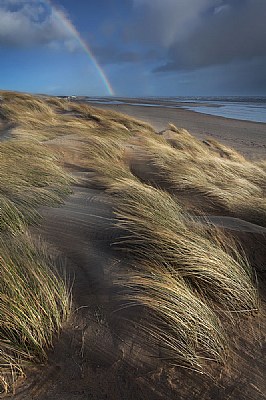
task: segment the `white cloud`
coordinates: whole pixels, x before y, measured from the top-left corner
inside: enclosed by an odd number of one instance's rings
[[[63,45],[67,48],[69,48],[69,41],[73,40],[73,35],[66,27],[55,10],[49,7],[42,0],[1,0],[0,7],[0,45],[9,47],[13,46],[20,47],[26,46],[24,47],[39,45],[48,45],[51,47],[56,47],[55,43]]]

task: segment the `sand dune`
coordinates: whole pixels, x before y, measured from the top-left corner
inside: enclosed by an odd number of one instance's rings
[[[16,399],[60,400],[85,399],[89,395],[96,399],[144,399],[148,400],[167,399],[204,399],[264,399],[265,388],[264,383],[265,361],[260,342],[260,332],[265,321],[260,319],[242,335],[241,339],[234,338],[234,361],[229,373],[224,371],[216,383],[206,376],[204,377],[182,369],[171,369],[168,381],[164,383],[165,370],[161,368],[159,360],[149,358],[149,349],[145,349],[146,344],[138,341],[138,331],[131,330],[129,335],[124,334],[125,327],[119,320],[119,314],[112,314],[116,306],[110,284],[110,262],[117,263],[122,257],[110,245],[119,234],[113,227],[112,200],[99,190],[73,186],[73,194],[69,196],[65,204],[58,208],[44,208],[41,212],[44,218],[42,225],[34,232],[43,237],[65,256],[73,283],[73,294],[76,306],[80,308],[75,314],[50,356],[48,365],[39,370],[30,372],[24,387],[17,389]],[[206,219],[226,229],[265,235],[266,229],[235,218],[210,216]]]
[[[250,263],[257,272],[260,286],[261,310],[255,317],[236,318],[233,324],[225,318],[221,319],[230,339],[230,350],[227,364],[223,366],[211,361],[205,374],[200,374],[191,369],[170,364],[162,356],[164,352],[163,342],[154,349],[150,335],[143,334],[137,321],[145,321],[145,311],[137,306],[136,310],[121,309],[113,282],[114,275],[118,269],[125,269],[133,263],[129,251],[123,251],[114,244],[127,232],[116,224],[118,198],[101,188],[96,188],[97,156],[87,167],[85,154],[87,127],[80,137],[70,131],[68,135],[61,135],[46,141],[46,145],[58,155],[59,163],[77,179],[71,186],[72,192],[61,205],[54,207],[38,207],[43,218],[40,225],[30,228],[33,235],[45,239],[51,253],[62,256],[72,290],[74,306],[72,316],[65,325],[61,334],[54,342],[54,348],[49,350],[47,363],[27,369],[27,379],[22,378],[17,384],[16,393],[12,398],[22,400],[83,400],[87,399],[134,400],[149,400],[170,399],[191,400],[232,399],[262,400],[266,398],[265,373],[266,369],[264,332],[266,327],[265,286],[266,228],[233,216],[203,213],[193,218],[203,226],[210,223],[222,228],[226,235],[233,235],[245,249]],[[171,110],[134,107],[123,106],[122,110],[153,124],[159,130],[166,128],[166,123],[179,121],[179,125],[197,132],[198,136],[209,134],[217,128],[217,135],[231,145],[235,143],[238,150],[248,153],[253,158],[262,156],[265,139],[262,135],[263,124],[240,124],[185,111],[180,111],[174,116]],[[131,130],[132,136],[125,138],[126,127],[133,123],[120,116],[119,127],[122,132],[124,147],[121,158],[128,173],[132,173],[160,189],[161,183],[153,174],[152,166],[146,164],[139,149],[142,131],[148,133],[136,123]],[[90,114],[95,124],[97,110],[85,110],[84,123],[91,123]],[[253,147],[247,133],[252,127],[256,133],[252,141],[260,145]],[[110,115],[109,125],[100,126],[100,134],[109,130],[113,122]],[[187,204],[193,200],[190,193],[186,198]],[[106,118],[106,114],[97,116],[99,120]],[[250,154],[250,149],[257,149],[257,153]],[[93,135],[99,135],[98,131],[91,131]],[[240,131],[244,128],[243,138]]]

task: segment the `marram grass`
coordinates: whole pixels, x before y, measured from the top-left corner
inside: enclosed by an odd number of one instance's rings
[[[125,161],[125,150],[123,145],[120,141],[109,138],[92,136],[94,137],[88,139],[83,149],[83,153],[86,160],[84,164],[88,168],[95,174],[91,179],[94,185],[100,188],[107,189],[111,184],[117,180],[124,178],[135,180],[137,179],[131,172],[129,167]]]
[[[20,229],[27,223],[35,223],[39,218],[37,207],[43,205],[54,205],[62,202],[63,197],[69,192],[69,185],[72,180],[70,176],[57,165],[56,158],[44,144],[34,141],[9,140],[9,141],[0,142],[0,202],[1,212],[0,231],[8,231],[14,233]]]
[[[145,309],[140,322],[134,324],[142,331],[147,334],[150,342],[155,349],[160,348],[160,357],[175,365],[191,368],[202,372],[207,359],[222,363],[227,359],[227,339],[221,323],[214,311],[209,307],[207,303],[200,299],[176,273],[170,266],[164,269],[155,262],[145,261],[136,265],[130,270],[117,272],[113,283],[119,287],[119,301],[126,307],[141,307]]]
[[[257,221],[265,220],[265,163],[252,164],[237,153],[210,139],[206,145],[192,137],[186,130],[171,126],[167,133],[157,137],[149,125],[117,113],[96,109],[86,104],[80,104],[59,99],[1,92],[0,116],[14,126],[15,141],[0,143],[0,201],[1,213],[0,232],[1,304],[0,380],[5,391],[12,387],[12,377],[23,373],[24,365],[45,359],[47,350],[68,314],[70,305],[69,294],[65,283],[54,270],[53,263],[45,251],[24,236],[18,236],[18,231],[25,231],[26,224],[37,222],[39,206],[58,204],[67,191],[71,179],[58,165],[58,161],[51,150],[58,137],[69,135],[76,143],[80,166],[93,172],[92,182],[98,186],[108,190],[117,197],[116,215],[117,225],[125,231],[116,244],[131,257],[131,267],[117,273],[113,282],[121,288],[121,298],[126,306],[144,307],[146,318],[140,322],[142,330],[162,348],[162,357],[172,363],[203,371],[206,358],[224,363],[229,341],[224,332],[220,317],[227,316],[234,325],[239,314],[257,311],[258,299],[253,274],[245,257],[237,251],[235,244],[210,225],[204,227],[184,212],[181,205],[169,194],[140,183],[131,171],[126,152],[129,144],[133,155],[137,145],[141,157],[145,156],[153,167],[155,182],[160,178],[171,192],[197,194],[203,209],[206,200],[217,210]],[[71,160],[71,144],[56,143],[62,150]],[[39,141],[55,139],[46,146]]]
[[[233,326],[243,313],[250,314],[258,310],[258,295],[252,271],[244,255],[240,254],[232,241],[228,239],[212,226],[203,226],[184,213],[181,208],[169,194],[135,181],[124,179],[115,183],[109,191],[116,196],[117,203],[115,207],[116,225],[124,232],[116,241],[115,245],[132,259],[132,268],[127,271],[120,271],[114,280],[122,289],[124,303],[129,306],[136,305],[144,307],[147,311],[147,317],[140,327],[158,341],[165,348],[166,358],[176,365],[182,364],[197,370],[203,370],[206,357],[223,363],[229,343],[224,334],[219,317],[227,318]]]
[[[40,140],[47,140],[55,138],[59,136],[73,134],[91,134],[93,129],[100,134],[111,136],[128,136],[136,131],[144,130],[148,132],[153,132],[153,129],[148,124],[123,115],[118,113],[97,109],[87,104],[82,104],[62,99],[33,96],[26,94],[7,92],[2,91],[0,94],[3,100],[0,106],[0,116],[17,128],[13,130],[13,134],[18,137],[27,135],[30,138],[37,138]]]
[[[13,382],[19,375],[23,374],[24,367],[35,362],[45,361],[47,349],[52,346],[53,339],[58,333],[69,313],[71,304],[70,297],[66,283],[56,272],[53,259],[49,256],[44,246],[40,243],[34,243],[28,235],[20,235],[15,238],[5,235],[0,238],[0,271],[1,275],[0,288],[0,378],[3,388],[7,391],[12,389]]]
[[[115,210],[118,226],[125,230],[125,234],[119,241],[119,245],[131,253],[132,257],[138,261],[147,260],[158,263],[163,266],[170,266],[183,279],[201,295],[214,301],[223,311],[231,311],[256,310],[258,305],[257,294],[252,281],[252,271],[245,257],[240,255],[235,246],[213,227],[209,226],[204,227],[182,212],[181,206],[177,204],[169,194],[138,182],[124,179],[114,185],[110,191],[117,196],[117,203]]]
[[[172,132],[168,143],[167,135],[164,143],[159,143],[152,138],[146,138],[146,142],[142,142],[145,156],[154,169],[154,180],[159,179],[165,188],[182,199],[182,195],[190,195],[197,198],[203,212],[224,213],[262,225],[266,225],[266,206],[265,197],[266,189],[265,185],[266,175],[263,163],[254,164],[246,160],[235,151],[231,150],[224,146],[212,141],[213,147],[205,146],[186,132],[181,131],[181,133]]]
[[[69,185],[75,180],[59,166],[58,157],[49,147],[39,141],[40,138],[48,138],[43,134],[48,128],[49,123],[54,117],[53,113],[45,103],[28,95],[17,95],[5,94],[8,103],[1,104],[1,115],[5,117],[7,121],[19,126],[23,126],[24,132],[16,139],[0,142],[0,272],[1,276],[0,285],[0,385],[3,392],[12,391],[17,377],[23,375],[26,366],[36,363],[43,362],[46,358],[47,350],[52,347],[53,339],[59,332],[70,311],[71,299],[66,280],[57,271],[54,260],[49,256],[49,252],[43,244],[34,242],[27,234],[26,226],[39,221],[40,216],[38,212],[38,207],[56,205],[62,202],[65,195],[70,192]],[[41,133],[40,127],[45,128]]]

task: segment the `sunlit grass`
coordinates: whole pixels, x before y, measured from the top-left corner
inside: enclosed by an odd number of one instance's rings
[[[266,177],[265,163],[251,163],[235,151],[213,140],[202,143],[185,130],[172,125],[161,135],[157,135],[149,125],[118,113],[96,109],[88,105],[61,99],[0,92],[4,99],[0,106],[0,115],[14,126],[13,134],[16,139],[0,143],[0,263],[2,278],[0,285],[1,316],[0,343],[0,379],[5,390],[11,389],[13,378],[22,373],[26,364],[45,360],[47,348],[51,347],[54,334],[58,333],[69,312],[70,298],[65,282],[54,269],[54,262],[48,255],[48,251],[25,235],[27,225],[38,222],[38,206],[59,204],[68,192],[72,179],[61,166],[72,167],[86,176],[86,183],[95,185],[113,195],[116,226],[121,234],[114,246],[126,253],[127,262],[124,270],[120,269],[113,278],[113,283],[120,288],[120,299],[126,307],[142,307],[145,311],[140,327],[162,351],[161,358],[171,363],[202,371],[208,359],[224,364],[230,343],[223,327],[223,321],[228,319],[234,328],[241,314],[249,315],[257,311],[259,302],[254,275],[245,256],[234,241],[209,224],[200,222],[192,214],[192,197],[196,195],[199,214],[206,212],[237,216],[261,224],[266,223],[265,187]],[[144,169],[146,161],[152,169],[150,182],[154,187],[141,183],[135,175],[129,159],[142,158]],[[186,195],[186,204],[181,203]],[[184,211],[184,204],[190,213]]]
[[[134,268],[117,272],[113,282],[119,289],[118,299],[124,308],[137,308],[141,308],[141,319],[134,319],[134,324],[140,331],[148,335],[149,345],[156,349],[160,348],[160,357],[173,365],[185,367],[201,372],[205,370],[207,358],[222,364],[226,361],[228,350],[227,338],[219,318],[209,305],[193,292],[172,267],[162,268],[161,264],[147,260],[134,264]]]
[[[130,169],[125,160],[125,151],[123,143],[117,139],[94,136],[88,139],[83,149],[84,161],[84,165],[91,170],[94,174],[91,180],[96,187],[107,189],[114,182],[119,179],[126,178],[136,180],[135,176],[131,173]]]
[[[44,145],[38,142],[28,141],[9,140],[0,143],[0,193],[1,215],[0,230],[8,230],[14,233],[26,222],[33,223],[37,221],[39,217],[37,207],[43,205],[54,205],[62,202],[63,197],[69,192],[69,185],[72,178],[57,165],[56,160],[56,156]]]
[[[230,346],[230,342],[226,339],[219,319],[221,315],[229,319],[232,325],[238,322],[238,317],[244,313],[250,314],[258,310],[258,295],[252,270],[245,256],[239,253],[233,240],[228,238],[212,226],[204,226],[183,212],[181,206],[177,204],[169,194],[135,181],[124,179],[113,184],[109,192],[116,197],[115,213],[116,217],[116,224],[124,233],[116,240],[115,245],[133,260],[131,270],[120,271],[114,281],[123,288],[123,298],[125,306],[144,306],[148,313],[147,317],[141,323],[141,328],[159,341],[173,363],[177,365],[183,364],[199,370],[204,367],[206,357],[223,363],[226,351]]]
[[[224,311],[237,311],[257,309],[257,294],[252,283],[252,272],[247,260],[239,254],[233,243],[213,227],[209,226],[204,227],[182,212],[181,206],[177,204],[169,194],[138,182],[124,179],[114,184],[110,192],[116,195],[117,199],[116,212],[118,226],[126,230],[125,236],[118,242],[137,261],[148,260],[164,266],[170,265],[176,272],[183,279],[201,295],[205,296],[212,300]]]
[[[1,322],[0,331],[0,377],[2,381],[2,386],[7,390],[12,389],[13,382],[17,376],[23,374],[24,367],[34,362],[41,362],[45,360],[47,349],[52,346],[53,338],[60,330],[70,311],[70,297],[64,281],[55,270],[53,259],[41,243],[34,243],[29,236],[21,235],[15,238],[6,235],[0,237],[0,268],[1,272],[0,291],[0,318]]]
[[[5,101],[1,103],[1,115],[20,130],[19,138],[0,142],[0,272],[1,276],[0,287],[0,381],[1,391],[7,392],[12,391],[17,378],[24,374],[25,367],[34,363],[43,362],[46,358],[47,350],[52,347],[52,343],[70,312],[71,298],[65,279],[57,271],[55,265],[57,264],[43,244],[34,242],[27,233],[27,226],[40,221],[39,206],[50,206],[62,203],[63,199],[70,191],[70,184],[74,181],[72,177],[60,167],[57,154],[39,140],[50,136],[42,134],[47,130],[48,121],[53,118],[53,111],[44,102],[29,95],[16,95],[4,92]]]
[[[25,135],[43,140],[52,139],[62,135],[77,134],[75,135],[92,133],[92,128],[102,135],[112,135],[117,137],[119,135],[129,135],[138,130],[154,131],[149,125],[118,113],[105,111],[94,108],[87,104],[72,102],[65,99],[51,98],[43,96],[33,96],[25,94],[8,92],[0,92],[3,99],[0,109],[0,116],[14,125],[13,135],[26,137]]]
[[[187,194],[196,197],[203,211],[207,211],[230,214],[262,225],[266,225],[266,214],[265,191],[266,174],[262,164],[254,164],[246,160],[235,151],[212,140],[212,149],[191,137],[188,133],[183,131],[178,134],[174,132],[170,135],[166,135],[165,143],[159,143],[151,138],[147,138],[146,142],[142,145],[145,156],[154,169],[154,181],[159,178],[165,188],[178,195]]]

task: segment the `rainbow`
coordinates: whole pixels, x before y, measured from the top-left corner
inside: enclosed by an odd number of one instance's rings
[[[46,0],[46,1],[54,12],[56,17],[60,20],[63,25],[75,38],[81,47],[89,57],[91,61],[95,67],[108,93],[108,95],[112,96],[115,94],[110,82],[107,77],[103,69],[98,62],[88,45],[77,30],[73,24],[66,16],[63,12],[55,7],[51,2],[51,0]]]

